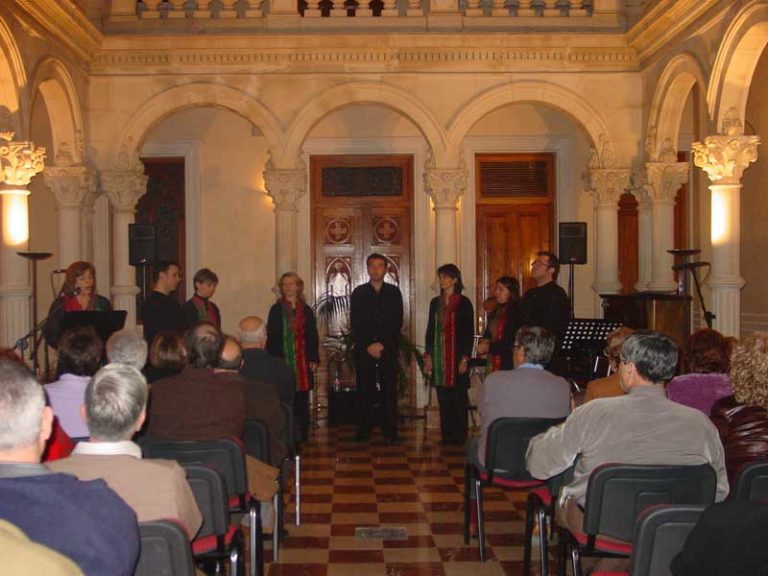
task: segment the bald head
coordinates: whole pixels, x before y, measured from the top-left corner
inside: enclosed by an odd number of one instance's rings
[[[224,343],[220,357],[219,366],[220,369],[229,370],[239,370],[242,364],[242,357],[241,346],[233,336],[227,335],[224,338]]]
[[[256,348],[265,349],[267,337],[265,324],[262,319],[256,316],[249,316],[242,319],[239,324],[239,339],[243,349],[249,349]]]

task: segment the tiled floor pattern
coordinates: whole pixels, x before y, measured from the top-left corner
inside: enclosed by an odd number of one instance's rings
[[[315,429],[309,443],[302,448],[302,525],[295,526],[291,502],[287,526],[289,535],[280,551],[279,562],[269,564],[265,572],[270,576],[302,575],[307,576],[485,576],[518,575],[522,573],[523,537],[525,496],[489,489],[484,492],[487,536],[487,562],[480,563],[476,539],[468,547],[462,543],[464,447],[440,446],[438,429],[425,426],[424,421],[412,421],[401,426],[402,445],[388,446],[375,434],[369,443],[353,443],[354,430],[350,427]],[[392,541],[356,539],[354,531],[358,527],[405,527],[408,540]],[[534,573],[538,557],[534,549]],[[272,556],[267,545],[267,561]]]

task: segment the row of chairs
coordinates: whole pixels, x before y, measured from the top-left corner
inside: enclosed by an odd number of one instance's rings
[[[717,482],[715,472],[709,465],[690,466],[604,465],[593,471],[588,484],[584,513],[583,531],[569,530],[553,526],[554,501],[562,485],[570,480],[568,471],[546,482],[532,478],[526,469],[525,456],[530,439],[554,425],[561,423],[564,419],[500,418],[490,424],[487,439],[485,466],[482,470],[470,462],[465,465],[465,512],[464,541],[469,544],[471,492],[474,492],[477,514],[478,542],[481,561],[486,559],[482,496],[483,488],[490,485],[513,490],[525,490],[528,494],[526,509],[523,576],[530,575],[534,521],[539,526],[540,574],[548,575],[547,537],[558,528],[558,572],[563,576],[569,556],[574,576],[581,576],[581,556],[598,556],[632,557],[633,575],[664,574],[668,572],[648,568],[670,561],[669,550],[679,551],[689,531],[704,508],[714,502]],[[742,469],[733,487],[731,498],[756,500],[768,498],[768,462],[757,462]],[[661,526],[671,535],[666,549],[653,549]]]

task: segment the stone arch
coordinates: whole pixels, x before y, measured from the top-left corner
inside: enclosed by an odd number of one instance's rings
[[[231,111],[241,116],[259,128],[264,135],[271,149],[280,147],[282,142],[282,131],[276,118],[260,101],[245,92],[228,86],[209,83],[192,83],[172,87],[153,96],[131,117],[121,135],[113,157],[115,167],[124,169],[126,160],[136,155],[146,137],[155,126],[173,114],[191,108],[212,107]]]
[[[717,129],[721,128],[723,116],[734,107],[739,118],[744,119],[752,78],[758,61],[768,41],[768,5],[759,0],[753,0],[744,7],[733,20],[724,36],[714,64],[707,92],[708,112]]]
[[[31,88],[33,107],[36,98],[42,98],[48,111],[53,141],[53,150],[49,151],[49,160],[56,164],[70,162],[77,165],[84,161],[83,126],[82,109],[76,87],[68,70],[61,62],[53,58],[47,58],[40,63],[35,71]]]
[[[646,161],[656,161],[660,151],[668,139],[676,148],[683,113],[689,95],[694,86],[698,84],[703,90],[706,86],[705,74],[700,64],[691,53],[684,53],[676,56],[669,61],[659,78],[649,112],[648,129],[646,140]]]
[[[0,109],[5,108],[11,115],[10,122],[13,126],[0,126],[0,130],[12,128],[16,133],[16,139],[23,138],[23,130],[26,125],[27,102],[24,93],[27,82],[26,74],[22,59],[10,29],[5,21],[0,17]]]
[[[556,109],[569,116],[584,129],[594,147],[612,146],[609,131],[599,112],[581,96],[571,90],[549,82],[536,80],[530,81],[513,82],[489,90],[481,94],[468,103],[451,122],[449,130],[449,150],[459,152],[461,143],[474,125],[482,118],[491,112],[503,106],[519,103],[543,104]]]
[[[421,102],[402,90],[389,85],[370,82],[352,82],[335,86],[316,96],[301,110],[287,132],[285,148],[285,156],[287,160],[298,157],[304,141],[312,129],[320,120],[331,112],[348,106],[370,104],[383,106],[401,114],[413,122],[422,133],[432,149],[437,165],[441,162],[444,156],[446,137],[444,129]]]

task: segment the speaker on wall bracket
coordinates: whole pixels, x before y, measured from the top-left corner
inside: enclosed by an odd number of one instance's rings
[[[582,265],[587,263],[587,222],[561,222],[559,225],[559,259],[562,264],[575,264]]]
[[[142,266],[155,264],[157,260],[157,243],[156,230],[154,225],[142,224],[129,224],[129,264],[132,266]]]

